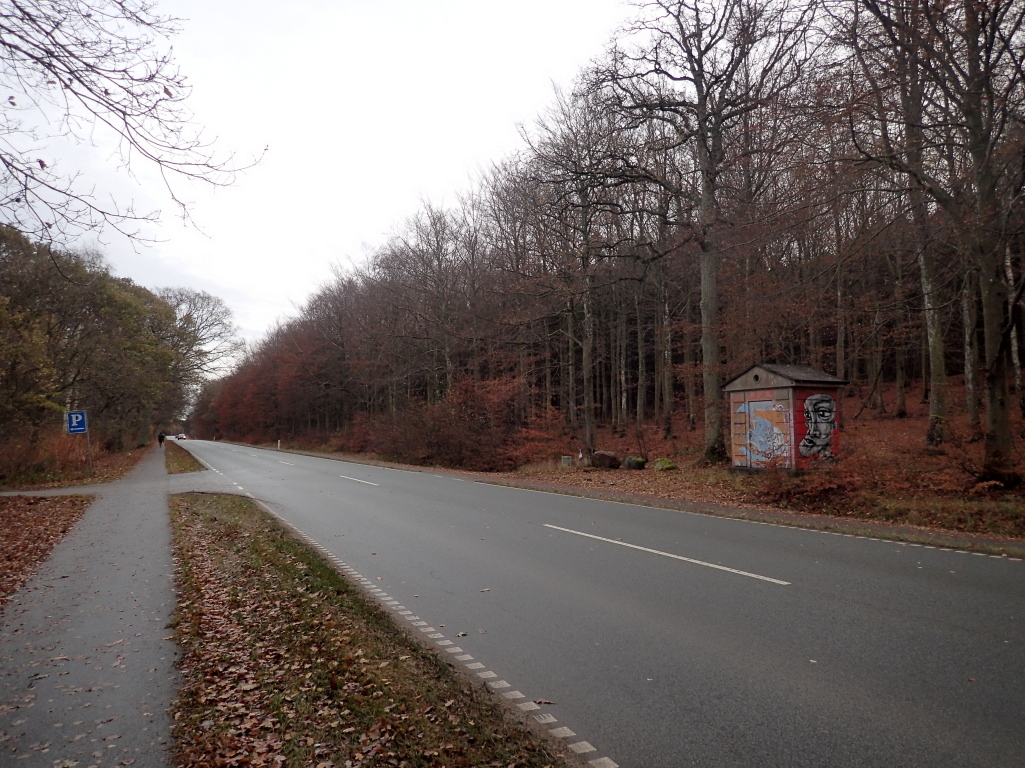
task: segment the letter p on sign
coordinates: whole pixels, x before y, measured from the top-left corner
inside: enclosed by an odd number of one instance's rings
[[[70,411],[66,412],[67,426],[67,431],[71,434],[84,433],[88,432],[86,411]]]

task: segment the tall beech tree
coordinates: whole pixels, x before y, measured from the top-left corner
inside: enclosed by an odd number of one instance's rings
[[[855,0],[847,17],[848,42],[861,63],[867,86],[854,127],[860,153],[883,164],[911,185],[913,214],[921,231],[926,217],[925,198],[951,218],[959,250],[978,277],[984,340],[982,361],[986,399],[985,442],[985,475],[993,479],[1016,482],[1010,470],[1012,444],[1008,374],[1014,306],[1024,285],[1009,286],[1004,261],[1014,235],[1023,177],[1020,122],[1025,110],[1025,72],[1020,54],[1025,43],[1025,5],[1015,0],[996,0],[983,4],[967,1],[938,5],[916,0]],[[934,288],[929,285],[927,260],[923,260],[923,286],[929,320],[935,318]],[[929,240],[923,230],[923,250]]]
[[[807,51],[814,4],[789,5],[785,0],[728,0],[714,3],[703,0],[661,0],[638,4],[642,13],[631,29],[637,45],[620,48],[610,75],[621,97],[622,109],[631,114],[671,124],[679,144],[686,144],[693,153],[695,177],[687,189],[694,211],[692,224],[700,251],[702,368],[705,405],[705,449],[708,460],[722,461],[726,457],[721,398],[721,343],[718,271],[722,256],[723,202],[722,176],[743,150],[742,131],[744,119],[771,98],[789,90],[799,79]]]
[[[1009,397],[1019,300],[1023,289],[1021,75],[1018,64],[1021,11],[1003,0],[984,6],[922,4],[920,0],[841,0],[820,17],[814,4],[789,5],[786,0],[664,1],[639,3],[636,22],[524,134],[523,148],[497,164],[451,207],[423,204],[359,268],[337,273],[301,310],[252,348],[231,374],[203,392],[196,421],[205,434],[260,439],[309,435],[405,459],[506,468],[544,451],[600,448],[601,435],[640,435],[657,425],[669,437],[678,423],[704,429],[704,455],[713,461],[724,456],[722,377],[758,360],[822,367],[854,382],[853,418],[868,408],[900,417],[914,409],[913,386],[931,403],[927,442],[958,438],[948,419],[960,415],[944,391],[948,376],[964,374],[971,412],[978,360],[986,394],[986,461],[978,476],[1012,485]],[[24,370],[31,368],[32,344],[25,342]]]

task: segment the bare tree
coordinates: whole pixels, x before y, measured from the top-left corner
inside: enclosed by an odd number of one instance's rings
[[[1012,443],[1007,372],[1012,328],[1012,307],[1025,286],[1009,287],[1004,262],[1015,211],[1019,207],[1023,181],[1021,121],[1025,111],[1025,73],[1021,53],[1025,38],[1025,6],[1018,0],[996,0],[979,4],[969,0],[939,5],[919,0],[854,0],[845,16],[847,41],[868,72],[875,73],[853,126],[863,157],[884,164],[951,219],[967,267],[977,270],[983,321],[983,360],[986,406],[984,477],[1015,484],[1019,479],[1010,472]],[[902,79],[893,79],[891,62],[900,62]],[[908,76],[917,92],[909,94]],[[898,89],[902,92],[897,100],[889,94]]]
[[[703,387],[705,402],[705,451],[707,459],[721,462],[726,456],[722,413],[718,270],[721,253],[722,174],[736,157],[736,134],[743,117],[788,91],[800,75],[802,65],[809,55],[807,44],[815,3],[792,6],[785,0],[657,0],[638,4],[642,13],[631,29],[637,45],[619,50],[610,76],[620,95],[621,107],[632,115],[672,126],[678,143],[693,152],[695,176],[688,189],[677,191],[690,195],[694,211],[693,228],[701,253],[700,262]]]
[[[232,320],[232,313],[223,300],[204,291],[181,287],[163,289],[157,294],[173,310],[173,324],[157,330],[157,334],[165,345],[175,352],[175,360],[172,365],[175,380],[186,396],[195,392],[206,378],[221,373],[243,351],[243,343],[237,336],[237,329]]]
[[[157,42],[177,32],[176,20],[156,13],[153,4],[144,0],[0,0],[0,84],[9,96],[0,115],[0,216],[3,222],[43,241],[68,240],[81,232],[111,227],[130,237],[141,238],[140,225],[157,217],[155,212],[143,212],[92,187],[74,170],[62,170],[51,152],[60,139],[81,143],[114,137],[122,164],[131,170],[139,160],[156,168],[183,216],[188,217],[187,204],[174,180],[194,179],[217,185],[229,184],[238,170],[230,156],[219,158],[194,124],[185,104],[191,88],[170,55]]]

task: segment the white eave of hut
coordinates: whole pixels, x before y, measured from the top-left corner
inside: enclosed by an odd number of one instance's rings
[[[755,364],[723,385],[724,392],[745,391],[759,389],[777,389],[798,386],[812,386],[841,387],[848,384],[848,381],[808,366],[771,364]]]

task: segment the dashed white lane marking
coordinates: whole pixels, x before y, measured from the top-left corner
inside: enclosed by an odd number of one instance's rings
[[[367,481],[352,477],[341,475],[339,475],[340,478],[374,486],[378,486],[380,484],[368,481]]]
[[[385,592],[299,529],[289,524],[298,535],[335,565],[340,572],[344,572],[383,603],[392,603],[392,609],[403,614],[403,618],[411,621],[415,619],[418,626],[427,624],[400,605],[394,605],[395,600],[384,600],[389,596]],[[537,711],[542,707],[535,702],[530,700],[516,702],[527,697],[519,690],[502,690],[513,687],[506,680],[490,680],[498,674],[485,670],[476,674],[495,692],[516,705],[523,712]],[[419,631],[424,632],[449,654],[462,654],[453,657],[457,660],[463,662],[468,669],[483,670],[484,665],[475,661],[473,656],[469,654],[429,626],[419,626]],[[618,764],[606,757],[587,761],[592,768],[619,768]],[[578,754],[598,751],[589,742],[582,741],[566,746]],[[561,727],[550,730],[551,734],[558,738],[567,738],[576,735],[571,729]],[[558,722],[552,714],[544,713],[533,717],[540,723],[548,724]],[[268,512],[276,517],[281,517],[265,505],[261,505]]]
[[[544,523],[545,527],[601,541],[612,544],[642,551],[657,555],[723,571],[779,585],[790,585],[790,582],[735,569],[645,547],[570,529]]]
[[[278,463],[287,464],[285,465],[296,466],[293,463],[280,460],[278,460]]]

